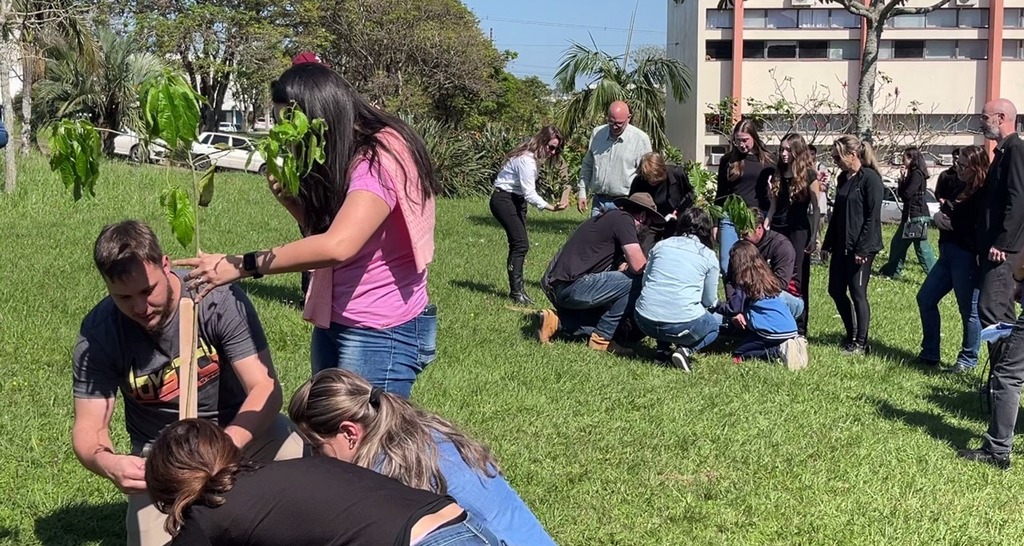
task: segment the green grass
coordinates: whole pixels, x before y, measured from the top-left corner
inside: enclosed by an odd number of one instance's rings
[[[531,317],[504,299],[504,238],[482,199],[440,202],[436,258],[430,274],[430,290],[440,312],[439,357],[422,375],[413,391],[415,401],[450,418],[493,447],[509,479],[560,545],[732,544],[1013,544],[1024,531],[1019,501],[1024,493],[1018,470],[1005,473],[956,459],[953,448],[976,445],[985,424],[976,392],[977,376],[958,378],[926,373],[911,362],[919,343],[920,328],[914,295],[923,275],[911,257],[906,281],[871,281],[873,356],[845,358],[834,348],[843,328],[825,291],[824,268],[815,268],[811,309],[811,367],[800,374],[762,363],[733,364],[726,354],[704,356],[693,375],[660,368],[647,361],[592,353],[582,345],[563,343],[544,348],[533,341]],[[81,468],[70,447],[71,393],[70,350],[82,317],[105,293],[90,260],[91,245],[102,224],[134,216],[152,223],[172,257],[185,256],[170,234],[156,201],[165,171],[113,162],[104,164],[96,200],[74,203],[38,156],[22,166],[19,191],[0,198],[0,452],[0,542],[21,545],[123,544],[124,499],[112,485]],[[298,231],[257,176],[220,174],[214,204],[201,218],[205,250],[241,252],[291,240]],[[309,375],[308,326],[290,303],[299,298],[297,274],[244,282],[267,328],[286,397]],[[548,259],[581,218],[576,213],[532,214],[528,279],[538,279]],[[951,295],[943,304],[945,360],[954,357],[960,328]],[[113,427],[118,445],[128,446],[120,413]],[[171,171],[184,184],[188,173]],[[531,295],[544,298],[533,281]]]

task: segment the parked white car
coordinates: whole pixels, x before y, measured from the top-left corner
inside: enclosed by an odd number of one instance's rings
[[[262,174],[266,173],[266,165],[263,156],[258,152],[253,153],[251,161],[249,159],[250,154],[254,149],[253,143],[248,139],[240,136],[222,133],[210,132],[200,133],[198,140],[193,143],[192,149],[193,155],[206,157],[217,169],[239,170]]]
[[[148,159],[144,151],[145,147],[142,142],[139,136],[131,130],[125,129],[122,134],[115,137],[113,141],[113,154],[126,157],[131,161],[139,163],[161,163],[164,159],[167,151],[166,147],[160,146],[164,142],[159,140],[149,145]]]
[[[881,213],[881,221],[884,223],[900,223],[902,217],[903,205],[896,192],[898,184],[887,177],[883,178],[885,188]],[[930,215],[933,216],[940,210],[940,204],[931,189],[926,189],[925,195]]]
[[[253,131],[269,131],[273,126],[273,120],[263,117],[261,117],[256,119],[252,127]]]
[[[227,122],[220,122],[218,125],[218,131],[228,133],[233,133],[242,132],[239,126],[233,123]]]

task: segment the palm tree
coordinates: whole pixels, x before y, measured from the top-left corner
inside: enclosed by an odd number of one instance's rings
[[[680,61],[659,56],[650,56],[638,58],[632,68],[627,68],[623,56],[613,56],[598,49],[596,45],[591,49],[573,41],[572,46],[563,54],[560,66],[555,76],[556,89],[571,96],[559,111],[559,123],[570,136],[581,125],[602,119],[608,106],[615,100],[625,100],[630,106],[633,124],[649,134],[654,149],[661,150],[666,145],[665,128],[665,109],[666,87],[670,89],[674,99],[683,102],[691,91],[690,72]],[[581,90],[575,90],[579,77],[588,80]]]
[[[165,65],[157,55],[139,51],[138,44],[130,38],[119,36],[108,29],[96,29],[91,49],[81,49],[78,45],[65,40],[59,41],[46,49],[47,61],[43,77],[33,88],[36,116],[44,126],[63,118],[80,116],[88,119],[98,127],[110,130],[104,134],[105,149],[110,150],[115,133],[109,131],[120,131],[125,128],[136,129],[140,126],[138,101],[138,90],[143,81],[160,73]]]

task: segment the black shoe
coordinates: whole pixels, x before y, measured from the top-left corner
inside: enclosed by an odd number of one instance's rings
[[[672,350],[658,350],[656,351],[654,359],[657,364],[666,365],[671,364],[671,360]]]
[[[671,362],[673,366],[686,372],[692,372],[692,365],[691,358],[692,354],[690,350],[683,347],[681,347],[671,354]]]
[[[526,306],[534,306],[535,302],[525,292],[523,275],[521,265],[509,264],[509,289],[510,287],[509,297],[518,304]]]
[[[924,366],[935,368],[939,368],[941,364],[940,360],[934,359],[935,360],[921,357],[918,357],[918,363]]]
[[[977,450],[960,450],[957,452],[958,456],[970,461],[985,463],[993,466],[1002,470],[1009,470],[1011,463],[1009,455],[1002,455],[994,454],[982,449]]]
[[[846,345],[842,350],[842,354],[848,356],[861,356],[869,354],[870,348],[868,344],[860,342],[854,341]]]
[[[524,292],[511,292],[509,297],[518,304],[526,306],[534,306],[535,302]]]

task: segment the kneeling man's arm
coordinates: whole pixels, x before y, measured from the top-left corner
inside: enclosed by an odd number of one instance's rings
[[[623,245],[623,251],[626,263],[628,264],[630,270],[635,273],[641,273],[648,261],[644,255],[640,244],[634,243]]]
[[[109,435],[109,426],[114,409],[115,398],[74,398],[74,420],[72,432],[72,442],[75,453],[83,465],[92,472],[113,482],[124,493],[140,493],[146,491],[144,459],[130,455],[116,454]]]

